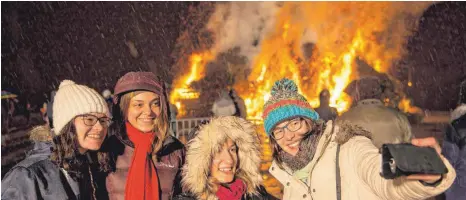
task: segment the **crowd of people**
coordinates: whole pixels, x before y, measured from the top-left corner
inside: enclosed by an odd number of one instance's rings
[[[112,96],[107,92],[100,94],[93,89],[69,80],[62,81],[52,100],[49,125],[38,126],[29,131],[35,147],[25,159],[13,167],[2,179],[1,199],[103,199],[120,200],[167,199],[186,200],[192,199],[213,200],[248,200],[277,199],[265,190],[260,170],[262,153],[256,126],[247,120],[244,103],[234,91],[222,92],[212,110],[215,116],[192,131],[186,146],[173,136],[170,122],[172,107],[169,103],[165,81],[151,72],[129,72],[122,76],[115,85]],[[392,110],[387,110],[377,99],[377,89],[370,95],[358,95],[355,105],[348,113],[338,117],[336,110],[328,105],[329,91],[323,91],[320,96],[321,106],[314,110],[304,96],[298,93],[298,86],[291,80],[284,78],[275,82],[270,92],[270,97],[263,106],[263,127],[273,150],[273,161],[268,171],[282,184],[284,189],[282,199],[288,200],[303,199],[333,199],[337,200],[370,199],[425,199],[446,192],[448,199],[465,199],[465,127],[466,98],[460,98],[462,103],[455,111],[442,149],[434,138],[413,138],[409,124],[405,118]],[[379,148],[382,143],[409,142],[416,146],[434,148],[449,171],[444,174],[417,174],[390,179],[385,179],[379,175],[381,167]],[[384,120],[390,122],[380,126],[374,126]],[[461,88],[465,96],[466,83]],[[365,114],[375,112],[374,116]]]

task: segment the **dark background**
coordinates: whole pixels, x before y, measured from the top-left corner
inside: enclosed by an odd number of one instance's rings
[[[128,71],[143,70],[155,71],[170,82],[176,74],[176,70],[172,70],[172,66],[176,60],[172,53],[177,39],[185,28],[196,20],[189,13],[205,4],[187,2],[1,2],[2,43],[1,54],[2,89],[8,89],[30,100],[40,103],[52,89],[56,88],[61,80],[70,79],[101,91],[107,88],[112,89],[118,78]],[[448,110],[455,107],[457,100],[459,83],[466,78],[466,2],[443,2],[431,6],[426,11],[420,21],[419,28],[408,40],[408,54],[392,69],[393,73],[400,81],[407,83],[410,70],[413,86],[406,88],[407,95],[412,98],[415,105],[425,109],[438,110]],[[139,52],[137,57],[131,55],[127,42],[133,42]],[[206,8],[206,13],[212,10]]]

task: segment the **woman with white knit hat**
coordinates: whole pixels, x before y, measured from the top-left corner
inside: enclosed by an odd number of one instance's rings
[[[107,131],[110,121],[107,104],[101,95],[93,89],[83,85],[79,85],[69,80],[63,80],[60,85],[54,99],[53,108],[54,112],[53,119],[54,131],[49,130],[46,126],[37,127],[32,130],[31,134],[45,135],[53,139],[53,150],[48,146],[42,145],[40,149],[36,148],[32,150],[26,158],[11,169],[6,175],[2,181],[1,199],[97,199],[108,198],[106,191],[101,191],[100,188],[105,188],[104,182],[100,182],[101,178],[97,178],[109,170],[107,155],[98,151],[107,135]]]

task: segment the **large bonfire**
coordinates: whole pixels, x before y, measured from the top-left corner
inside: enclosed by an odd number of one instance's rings
[[[366,75],[361,69],[358,63],[363,63],[371,68],[373,74],[386,74],[390,78],[389,69],[404,55],[404,47],[408,37],[416,27],[418,18],[431,3],[418,2],[259,2],[232,2],[228,3],[217,3],[212,6],[214,12],[204,13],[202,5],[192,11],[191,16],[188,20],[204,20],[208,19],[208,23],[196,28],[201,30],[194,33],[188,28],[178,41],[178,51],[177,56],[181,59],[177,63],[179,71],[174,80],[170,101],[178,107],[181,116],[186,115],[186,108],[183,104],[184,100],[200,98],[200,92],[192,87],[193,83],[207,78],[208,63],[222,63],[209,68],[226,71],[234,81],[225,80],[245,101],[249,119],[260,119],[264,103],[269,97],[269,93],[274,81],[284,77],[292,78],[299,85],[299,92],[305,96],[314,107],[318,106],[318,94],[323,89],[328,89],[331,94],[330,105],[337,108],[338,112],[345,112],[349,107],[352,100],[343,92],[347,85],[352,81]],[[402,95],[401,100],[393,102],[387,99],[386,103],[395,105],[406,112],[412,111],[411,102]],[[236,63],[226,59],[218,60],[226,55],[234,54],[234,58],[242,58]]]

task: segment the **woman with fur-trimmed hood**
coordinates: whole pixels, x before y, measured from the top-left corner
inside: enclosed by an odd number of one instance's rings
[[[276,199],[269,195],[261,185],[262,181],[261,175],[259,170],[261,159],[259,141],[257,133],[253,124],[241,118],[232,116],[226,116],[212,119],[208,124],[202,125],[194,138],[188,142],[187,147],[186,163],[183,168],[183,179],[182,177],[183,188],[188,192],[174,198],[180,200],[198,199],[207,200],[225,200]]]
[[[435,148],[449,171],[442,175],[416,175],[404,176],[389,180],[380,176],[381,162],[381,155],[376,147],[371,143],[371,133],[357,126],[346,123],[334,123],[330,121],[325,124],[321,122],[318,115],[311,107],[305,98],[298,93],[298,89],[295,83],[287,78],[275,82],[271,92],[271,96],[264,106],[263,116],[265,129],[273,146],[273,161],[269,171],[284,187],[283,200],[303,199],[308,200],[364,200],[401,199],[406,200],[425,199],[444,192],[453,182],[456,176],[455,171],[450,164],[440,153],[440,147],[434,138],[416,139],[412,141],[413,145]]]

